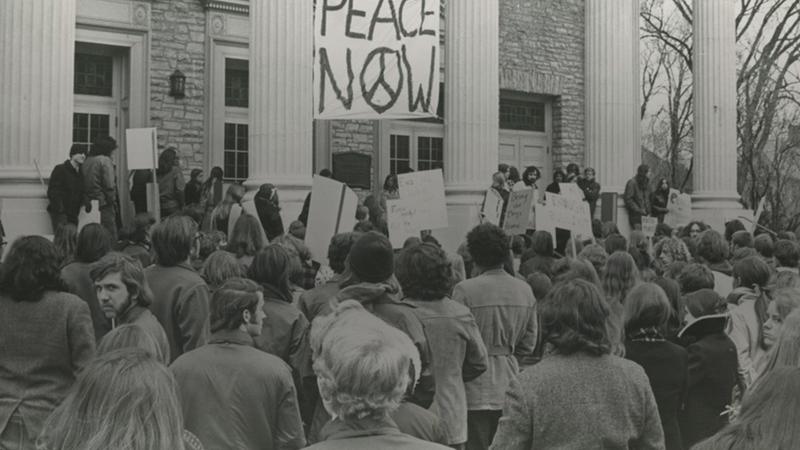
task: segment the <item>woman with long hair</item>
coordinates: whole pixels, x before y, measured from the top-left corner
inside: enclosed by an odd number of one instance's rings
[[[254,198],[255,205],[259,219],[268,240],[271,241],[277,237],[284,234],[284,227],[280,213],[281,209],[279,203],[279,199],[277,190],[274,185],[267,183],[260,186]]]
[[[784,321],[788,315],[800,307],[800,290],[792,288],[785,288],[775,291],[772,295],[772,299],[768,304],[766,312],[766,319],[763,325],[763,342],[767,350],[770,350],[777,340],[782,330]]]
[[[684,399],[687,380],[688,355],[685,349],[667,340],[665,330],[673,311],[665,292],[655,283],[644,283],[633,288],[627,296],[624,303],[625,349],[625,358],[635,362],[644,368],[655,396],[665,440],[666,450],[680,450],[682,446],[681,432],[678,422],[678,415]]]
[[[236,256],[242,266],[246,268],[250,266],[256,253],[267,245],[260,222],[256,217],[244,212],[237,220],[235,224],[228,243],[227,249]]]
[[[738,417],[734,422],[712,437],[692,448],[696,450],[732,450],[795,449],[800,441],[800,368],[781,367],[772,371],[756,384],[752,390],[745,395]]]
[[[613,350],[615,354],[624,354],[623,303],[629,293],[640,281],[640,274],[633,258],[629,253],[622,251],[616,251],[609,256],[601,281],[602,290],[608,303],[611,312],[608,323],[610,336],[614,345]]]
[[[185,180],[179,164],[177,153],[175,147],[169,147],[162,152],[159,156],[158,166],[156,173],[159,190],[160,199],[161,217],[165,218],[180,210],[183,206],[185,202],[184,196]]]
[[[199,204],[202,198],[204,182],[203,181],[203,169],[194,168],[190,173],[190,179],[185,188],[185,203],[188,205],[194,205]]]
[[[796,309],[786,317],[784,321],[777,339],[770,351],[768,360],[761,375],[762,378],[771,371],[777,368],[783,367],[800,368],[800,310]]]
[[[85,302],[73,295],[66,293],[59,274],[58,254],[54,245],[43,236],[25,236],[15,240],[6,256],[0,276],[0,375],[0,449],[34,449],[33,438],[41,432],[45,419],[63,399],[80,371],[91,361],[95,353],[95,338],[89,309]]]
[[[178,399],[175,379],[168,369],[143,349],[129,348],[106,353],[94,360],[80,376],[67,397],[48,419],[37,444],[41,450],[104,450],[108,449],[125,450],[140,450],[161,449],[182,450],[186,448],[198,448],[185,445],[182,413]]]
[[[220,231],[230,238],[230,231],[232,231],[232,223],[229,222],[232,215],[236,218],[240,215],[242,210],[241,203],[246,191],[244,186],[237,184],[233,184],[228,187],[225,197],[213,210],[210,215],[210,231]]]
[[[740,376],[744,385],[749,387],[766,365],[766,346],[764,340],[764,324],[767,319],[768,299],[766,290],[770,277],[769,267],[759,257],[747,257],[737,262],[733,269],[734,290],[728,298],[728,303],[733,305],[727,331],[729,336],[736,346],[739,360]]]
[[[668,211],[669,194],[670,190],[669,181],[665,178],[661,178],[656,185],[655,189],[651,194],[650,199],[651,209],[650,214],[658,219],[658,224],[663,223],[664,218]]]
[[[77,246],[77,227],[73,224],[68,222],[59,226],[54,235],[54,245],[55,245],[59,255],[59,266],[63,267],[70,263],[74,260]]]
[[[94,284],[89,274],[89,266],[113,249],[112,238],[106,229],[99,224],[91,223],[84,226],[79,233],[74,261],[62,268],[60,274],[69,292],[78,296],[87,303],[91,312],[96,337],[98,341],[111,329],[111,325],[103,312],[97,299]]]
[[[165,365],[169,364],[169,355],[165,355],[153,335],[140,326],[134,323],[129,323],[118,326],[106,335],[99,343],[97,350],[97,355],[100,356],[117,350],[133,348],[140,349],[145,351],[159,362]]]

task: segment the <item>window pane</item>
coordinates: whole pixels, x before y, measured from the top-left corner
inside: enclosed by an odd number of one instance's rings
[[[249,77],[248,60],[234,59],[227,58],[225,70],[225,105],[236,107],[248,107],[248,89]]]
[[[397,146],[396,157],[402,159],[410,159],[410,154],[409,150],[410,144],[410,136],[400,135],[397,138]]]
[[[226,123],[224,131],[224,148],[232,150],[236,148],[236,124]]]
[[[112,96],[113,88],[113,59],[111,56],[80,53],[75,53],[74,76],[74,94],[102,96]]]
[[[239,150],[248,151],[248,124],[239,124],[237,127],[237,149]]]
[[[546,132],[545,117],[545,104],[537,102],[504,99],[500,99],[500,129],[509,129],[542,132]]]

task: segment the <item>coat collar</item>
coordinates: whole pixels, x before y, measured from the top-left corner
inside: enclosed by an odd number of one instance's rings
[[[147,311],[145,307],[140,305],[139,303],[133,302],[119,317],[116,324],[128,324],[133,323]]]
[[[321,440],[337,440],[379,435],[397,435],[402,434],[393,420],[388,417],[380,420],[372,419],[364,419],[353,422],[345,422],[339,419],[333,419],[324,426],[320,433]]]
[[[209,344],[217,344],[228,343],[249,346],[253,346],[254,344],[253,338],[248,334],[238,329],[232,330],[220,330],[213,333],[209,341]]]

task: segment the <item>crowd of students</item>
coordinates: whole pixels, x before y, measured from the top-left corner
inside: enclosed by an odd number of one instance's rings
[[[582,448],[703,449],[790,449],[800,442],[800,246],[792,233],[751,235],[739,222],[729,222],[723,234],[697,221],[675,230],[662,223],[651,241],[635,230],[625,239],[612,223],[594,222],[592,241],[577,241],[559,254],[548,231],[510,237],[499,227],[485,222],[471,230],[457,253],[446,253],[429,233],[410,239],[399,252],[368,218],[367,230],[342,233],[331,238],[326,265],[318,264],[303,243],[304,225],[300,220],[283,230],[274,186],[264,185],[256,195],[257,217],[241,210],[242,187],[232,186],[223,200],[209,211],[181,207],[157,224],[141,213],[119,241],[101,224],[61,225],[53,242],[38,236],[22,236],[10,246],[0,271],[0,442],[3,449],[295,449],[440,448],[483,449]],[[372,198],[365,215],[380,217],[381,198]]]

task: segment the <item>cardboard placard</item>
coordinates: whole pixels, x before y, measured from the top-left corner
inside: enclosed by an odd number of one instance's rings
[[[413,220],[419,229],[433,230],[448,227],[448,222],[443,177],[441,169],[415,172],[398,175],[398,187],[400,198],[406,201],[408,205],[412,205],[415,209]]]
[[[687,194],[683,194],[675,189],[670,189],[668,205],[667,206],[668,211],[664,218],[664,223],[672,227],[683,226],[687,225],[691,220],[692,213],[691,208],[691,197]]]
[[[387,200],[387,218],[390,240],[394,249],[401,249],[406,240],[411,237],[419,237],[421,229],[418,226],[415,219],[416,210],[414,205],[403,199],[397,199],[395,200]]]
[[[126,150],[128,170],[134,170],[141,169],[154,170],[157,164],[158,157],[157,142],[157,128],[137,128],[135,129],[126,129],[125,133],[126,137]]]
[[[344,184],[334,180],[316,175],[313,180],[312,193],[312,200],[310,204],[308,223],[305,242],[312,254],[313,259],[322,264],[327,264],[327,250],[331,239],[335,234],[352,231],[356,222],[355,215],[358,202],[358,196]]]
[[[535,193],[533,189],[526,189],[518,191],[514,191],[510,193],[503,224],[503,228],[510,235],[524,234],[531,225],[530,220],[530,215]]]
[[[429,117],[436,116],[439,101],[440,55],[440,1],[436,0],[373,1],[354,2],[332,1],[317,2],[314,19],[314,38],[315,48],[313,68],[314,119],[392,119]]]
[[[546,204],[540,204],[536,206],[535,223],[535,227],[536,231],[545,231],[549,232],[553,241],[553,246],[556,246],[555,232],[556,226],[552,219],[553,215],[549,208]]]
[[[485,194],[481,213],[482,217],[482,223],[491,223],[496,225],[500,224],[502,213],[503,199],[495,190],[489,189]]]
[[[584,193],[576,183],[559,183],[560,195],[568,197],[579,200],[584,200]]]
[[[99,207],[99,200],[91,200],[91,211],[87,213],[84,207],[79,208],[77,231],[79,232],[86,225],[90,223],[101,223]]]
[[[551,215],[551,219],[556,227],[568,230],[581,237],[588,238],[592,237],[591,221],[588,203],[571,197],[557,194],[548,193],[547,202],[547,206]]]
[[[650,238],[654,237],[658,223],[658,219],[654,217],[646,216],[642,216],[642,231],[645,236]]]

